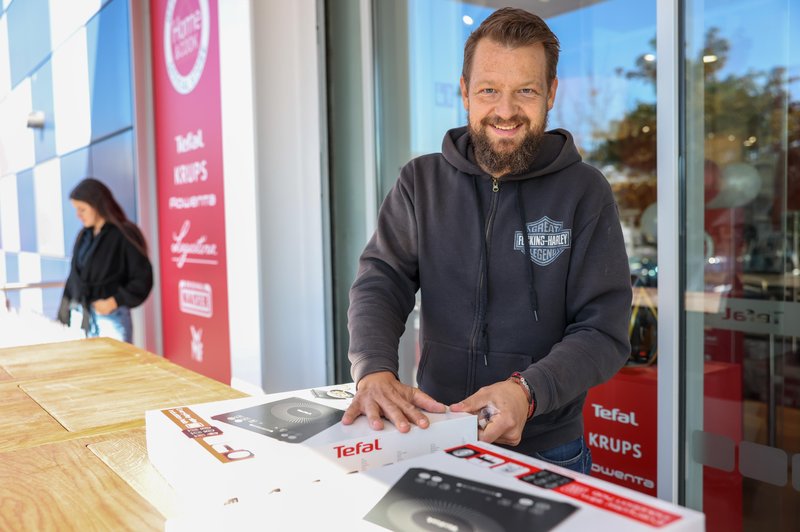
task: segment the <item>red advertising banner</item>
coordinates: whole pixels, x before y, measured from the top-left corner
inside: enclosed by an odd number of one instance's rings
[[[592,475],[607,481],[653,496],[657,496],[657,367],[625,367],[608,382],[590,389],[584,407],[585,437],[593,458]]]
[[[657,496],[657,451],[658,441],[657,408],[657,366],[625,367],[607,382],[589,390],[584,407],[585,437],[593,457],[592,476],[653,496]],[[721,362],[708,361],[704,363],[703,404],[689,406],[693,408],[703,408],[703,432],[738,443],[743,437],[741,373],[741,365]],[[725,471],[711,467],[703,467],[703,510],[706,515],[706,525],[709,532],[734,532],[742,530],[742,477],[735,471]],[[687,453],[691,459],[693,450],[688,448]]]
[[[218,18],[216,0],[151,0],[151,14],[160,264],[164,355],[174,362],[225,383],[230,383],[230,367],[221,118]]]

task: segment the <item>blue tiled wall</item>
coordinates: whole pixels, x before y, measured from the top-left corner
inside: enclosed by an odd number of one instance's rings
[[[0,179],[14,180],[17,192],[16,207],[19,213],[5,227],[0,224],[0,250],[5,254],[5,278],[0,277],[0,284],[20,281],[19,252],[38,254],[41,267],[41,281],[63,280],[67,277],[74,240],[81,226],[69,201],[69,192],[83,178],[91,176],[107,182],[129,218],[136,221],[136,185],[134,158],[133,112],[129,18],[129,0],[103,1],[97,13],[85,13],[81,24],[62,32],[56,43],[51,42],[51,14],[49,0],[15,0],[4,10],[0,6],[0,17],[5,18],[8,29],[8,43],[0,42],[0,53],[9,54],[11,87],[0,88],[0,110],[9,105],[10,97],[27,79],[30,84],[31,110],[44,111],[47,127],[32,132],[33,167],[17,166],[15,173],[4,174],[0,166]],[[91,132],[86,142],[71,151],[59,153],[59,138],[70,134],[69,124],[59,124],[57,104],[67,94],[54,78],[53,53],[76,35],[81,28],[85,29],[85,58],[77,58],[76,64],[85,64],[89,72],[74,71],[74,76],[84,76],[88,92]],[[59,194],[62,214],[60,227],[49,227],[39,221],[44,203],[40,194]],[[55,316],[62,289],[44,289],[41,309],[46,315]],[[54,171],[60,174],[57,189],[50,191],[38,184],[38,165],[52,165],[55,158],[58,163],[41,174],[52,176]],[[41,252],[39,237],[52,243],[54,235],[47,235],[46,231],[54,231],[55,238],[63,240],[63,257]],[[8,298],[13,307],[20,304],[19,292],[8,292]],[[19,237],[19,249],[13,244],[16,238],[3,239],[4,231]],[[54,18],[53,28],[58,29],[59,20]],[[74,50],[82,50],[82,46],[72,46]],[[0,129],[13,126],[0,124]],[[60,53],[62,60],[68,54]]]

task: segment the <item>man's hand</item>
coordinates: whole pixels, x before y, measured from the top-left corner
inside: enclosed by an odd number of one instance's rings
[[[508,380],[484,387],[462,401],[451,406],[452,412],[469,412],[477,414],[491,402],[498,412],[490,418],[484,429],[479,429],[479,441],[490,443],[500,443],[514,446],[520,443],[524,426],[527,420],[529,404],[525,393],[517,383]]]
[[[114,297],[113,296],[106,299],[100,299],[93,302],[92,305],[96,313],[100,315],[107,315],[114,311],[118,306]]]
[[[401,432],[409,432],[411,423],[426,429],[429,425],[429,420],[419,409],[423,409],[430,412],[446,412],[446,406],[438,402],[417,388],[412,387],[399,382],[391,372],[384,371],[367,375],[359,381],[355,397],[343,416],[342,423],[346,425],[352,424],[359,415],[366,415],[370,426],[376,430],[382,430],[384,425],[381,416],[385,416]]]

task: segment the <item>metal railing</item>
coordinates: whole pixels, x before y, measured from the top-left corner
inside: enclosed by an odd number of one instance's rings
[[[65,281],[47,281],[43,282],[17,282],[0,284],[0,295],[12,291],[18,291],[30,289],[59,288],[65,286]],[[7,298],[5,298],[5,305],[6,310],[11,310],[11,301]],[[2,310],[2,303],[0,300],[0,310]]]
[[[0,284],[0,292],[14,291],[39,288],[51,288],[62,287],[65,285],[65,281],[46,281],[48,282],[25,283],[19,282]]]
[[[22,308],[12,308],[12,303],[9,292],[16,292],[34,289],[59,288],[65,286],[65,281],[46,281],[42,282],[17,282],[0,284],[0,348],[4,348],[35,344],[73,340],[85,337],[85,333],[79,328],[70,328],[47,316],[41,314],[41,310],[26,308],[24,297],[20,302]]]

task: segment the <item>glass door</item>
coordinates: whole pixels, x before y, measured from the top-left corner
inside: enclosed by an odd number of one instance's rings
[[[800,530],[800,304],[800,39],[800,4],[792,0],[686,0],[683,21],[685,29],[684,108],[686,168],[683,194],[685,218],[685,395],[685,503],[706,512],[708,530]]]
[[[628,365],[609,382],[590,391],[584,412],[587,440],[593,451],[595,476],[656,496],[657,476],[657,349],[658,313],[656,293],[658,282],[656,219],[657,215],[656,140],[656,2],[636,0],[531,0],[512,3],[541,16],[562,42],[558,67],[559,89],[549,118],[548,127],[569,129],[584,160],[601,170],[612,186],[619,208],[628,251],[635,294],[630,329],[632,349]],[[467,117],[461,101],[459,84],[465,40],[494,10],[509,3],[498,0],[467,2],[451,0],[397,0],[373,2],[375,51],[378,187],[381,200],[395,183],[401,167],[415,156],[440,151],[446,130],[467,124]],[[417,328],[421,309],[418,304],[407,325],[406,334],[400,343],[401,379],[413,384],[419,353]],[[607,414],[615,409],[626,415],[614,420]]]

